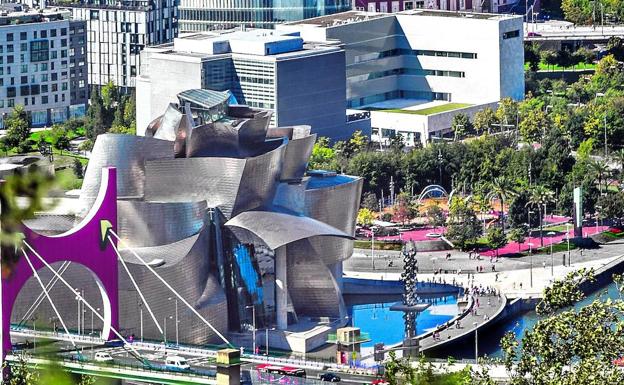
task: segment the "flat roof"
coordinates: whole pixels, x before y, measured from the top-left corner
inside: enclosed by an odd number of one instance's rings
[[[385,13],[361,11],[349,11],[297,21],[286,23],[284,25],[316,25],[320,27],[331,27],[360,22],[387,17],[394,17],[397,15],[404,15],[436,17],[460,18],[486,20],[499,20],[520,17],[516,15],[499,14],[468,12],[435,10],[423,9],[416,9],[414,10],[409,10],[393,13]]]

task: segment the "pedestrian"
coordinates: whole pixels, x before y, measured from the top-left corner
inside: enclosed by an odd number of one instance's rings
[[[542,263],[544,269],[546,269],[546,263],[544,260]]]
[[[495,272],[495,265],[492,264],[491,269],[492,272]]]

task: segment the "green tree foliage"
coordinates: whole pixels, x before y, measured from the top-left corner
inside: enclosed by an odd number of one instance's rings
[[[379,202],[376,196],[373,192],[365,192],[362,197],[361,202],[361,206],[362,208],[366,208],[374,212],[378,211],[379,209]]]
[[[470,132],[472,131],[472,124],[467,114],[459,113],[452,117],[451,129],[454,134],[454,139],[462,138]]]
[[[482,233],[482,228],[475,213],[466,200],[457,197],[452,200],[449,214],[447,232],[447,237],[453,242],[455,246],[461,249],[464,249],[475,242]]]
[[[426,212],[427,222],[430,227],[436,229],[445,225],[447,218],[446,213],[442,209],[442,208],[437,205],[432,205],[427,208]]]
[[[501,342],[504,354],[503,362],[511,375],[510,385],[580,384],[616,384],[624,382],[624,373],[612,363],[614,359],[621,357],[624,346],[624,303],[621,298],[622,285],[618,284],[620,299],[606,299],[600,298],[575,310],[568,307],[584,297],[580,287],[581,282],[593,280],[593,271],[581,270],[569,274],[565,279],[556,282],[549,288],[545,289],[543,298],[537,307],[538,312],[546,317],[538,321],[534,328],[526,332],[519,342],[513,333],[508,333]],[[621,277],[615,277],[616,282],[622,283]]]
[[[362,226],[367,227],[371,226],[375,218],[374,212],[371,210],[367,208],[361,208],[358,212],[357,219],[357,223]]]
[[[311,156],[309,161],[308,168],[312,170],[336,170],[337,167],[335,151],[330,147],[329,140],[327,137],[319,137],[316,142],[313,148]]]
[[[561,4],[561,8],[563,11],[565,19],[575,24],[584,25],[593,23],[593,17],[592,10],[593,12],[592,2],[588,0],[562,0]]]
[[[488,107],[484,109],[477,111],[474,116],[473,121],[473,126],[477,133],[478,134],[484,133],[490,131],[492,125],[496,123],[496,113],[490,108]]]
[[[523,226],[519,226],[521,227],[514,227],[510,230],[508,234],[508,238],[510,241],[518,243],[518,252],[522,251],[521,250],[521,245],[525,242],[526,238],[527,232],[526,228]]]
[[[106,124],[106,119],[105,115],[106,113],[101,96],[97,87],[93,87],[91,95],[89,108],[87,110],[85,126],[87,138],[94,142],[98,135],[105,133],[107,129]]]
[[[600,196],[597,201],[597,205],[601,207],[600,214],[603,219],[610,219],[614,221],[617,225],[622,225],[622,221],[624,217],[624,192],[620,191],[615,192],[609,192],[604,195]]]
[[[5,143],[12,148],[17,148],[18,152],[22,153],[30,151],[30,146],[33,144],[29,142],[30,130],[30,125],[26,111],[22,105],[16,105],[12,110],[5,122],[7,131],[5,139]]]
[[[515,125],[518,117],[519,112],[518,108],[518,104],[519,103],[508,97],[504,98],[500,101],[498,109],[496,111],[496,119],[500,122],[507,126],[511,125]]]
[[[497,227],[492,227],[487,231],[486,236],[486,240],[489,248],[496,250],[496,257],[499,253],[498,249],[501,248],[507,244],[507,239],[504,233],[501,228]]]
[[[75,176],[80,179],[84,178],[84,168],[81,161],[77,158],[74,158],[73,165],[73,171]]]
[[[471,383],[471,373],[468,367],[458,372],[452,373],[446,372],[436,373],[432,364],[421,357],[415,364],[406,357],[397,358],[395,352],[391,351],[389,354],[389,358],[384,365],[384,375],[390,385],[463,385]]]
[[[113,109],[119,100],[119,96],[117,87],[113,81],[109,80],[110,81],[101,88],[101,96],[103,105],[105,109],[109,110]]]
[[[539,45],[534,42],[532,43],[524,43],[524,52],[525,62],[529,63],[529,69],[532,71],[538,71],[540,61],[541,61]]]

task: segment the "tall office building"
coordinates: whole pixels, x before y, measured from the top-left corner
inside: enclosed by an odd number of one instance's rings
[[[69,12],[54,10],[29,10],[26,5],[12,4],[1,4],[0,24],[0,127],[4,127],[4,120],[15,105],[24,105],[33,126],[43,126],[62,122],[70,117],[84,115],[88,94],[87,76],[86,27],[83,21],[71,21]]]
[[[89,70],[89,84],[99,86],[106,85],[111,80],[125,92],[135,87],[135,80],[140,64],[140,51],[147,46],[160,44],[170,41],[177,36],[178,28],[177,0],[163,0],[159,1],[143,0],[126,0],[116,1],[108,0],[99,2],[88,0],[76,3],[57,4],[70,10],[74,19],[85,20],[88,32]]]
[[[188,89],[208,89],[218,91],[231,91],[238,103],[273,112],[271,124],[281,126],[307,124],[312,127],[312,132],[335,139],[348,138],[354,130],[370,131],[370,123],[362,114],[347,117],[345,93],[345,51],[336,43],[306,44],[300,37],[271,30],[253,30],[248,31],[231,31],[223,34],[203,32],[175,39],[174,43],[148,48],[143,51],[140,75],[137,79],[137,128],[144,128],[173,102],[177,101],[177,94]]]
[[[271,28],[280,23],[305,19],[347,11],[351,8],[351,0],[180,0],[180,31],[203,31],[219,29],[229,29],[237,27],[266,28]]]

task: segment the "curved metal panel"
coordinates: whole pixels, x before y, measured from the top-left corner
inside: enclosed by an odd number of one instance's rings
[[[225,226],[230,228],[236,234],[241,229],[252,233],[259,238],[263,240],[265,244],[274,250],[287,244],[303,239],[318,236],[328,236],[352,239],[354,238],[346,233],[324,223],[311,218],[276,212],[260,211],[250,211],[242,213],[226,222]]]
[[[80,197],[80,203],[82,210],[87,210],[92,206],[100,187],[102,167],[112,166],[117,168],[117,189],[118,197],[140,197],[144,195],[145,161],[151,159],[173,158],[173,142],[146,137],[117,134],[104,134],[97,137],[85,175]]]
[[[306,215],[326,223],[339,229],[350,235],[354,234],[363,181],[361,178],[340,175],[340,184],[332,184],[329,178],[311,178],[308,184],[308,188],[305,194],[306,198]],[[328,181],[321,188],[309,188],[314,185],[315,179],[320,179]]]
[[[118,205],[119,219],[118,232],[126,245],[133,247],[141,247],[162,245],[172,243],[198,233],[203,226],[206,213],[206,202],[149,202],[133,200],[119,200]]]
[[[316,254],[309,254],[311,247],[309,238],[287,245],[288,262],[287,266],[288,282],[288,291],[297,315],[343,318],[346,312],[341,290],[331,271]]]
[[[314,144],[316,140],[316,134],[315,134],[301,138],[289,140],[286,146],[284,157],[284,161],[280,178],[282,180],[300,180],[304,175],[307,168],[309,157],[311,156]]]
[[[222,158],[176,158],[178,159],[149,161],[146,164],[145,199],[155,201],[181,202],[206,200],[208,207],[219,207],[228,219],[231,214],[239,187],[246,161],[242,159]]]

